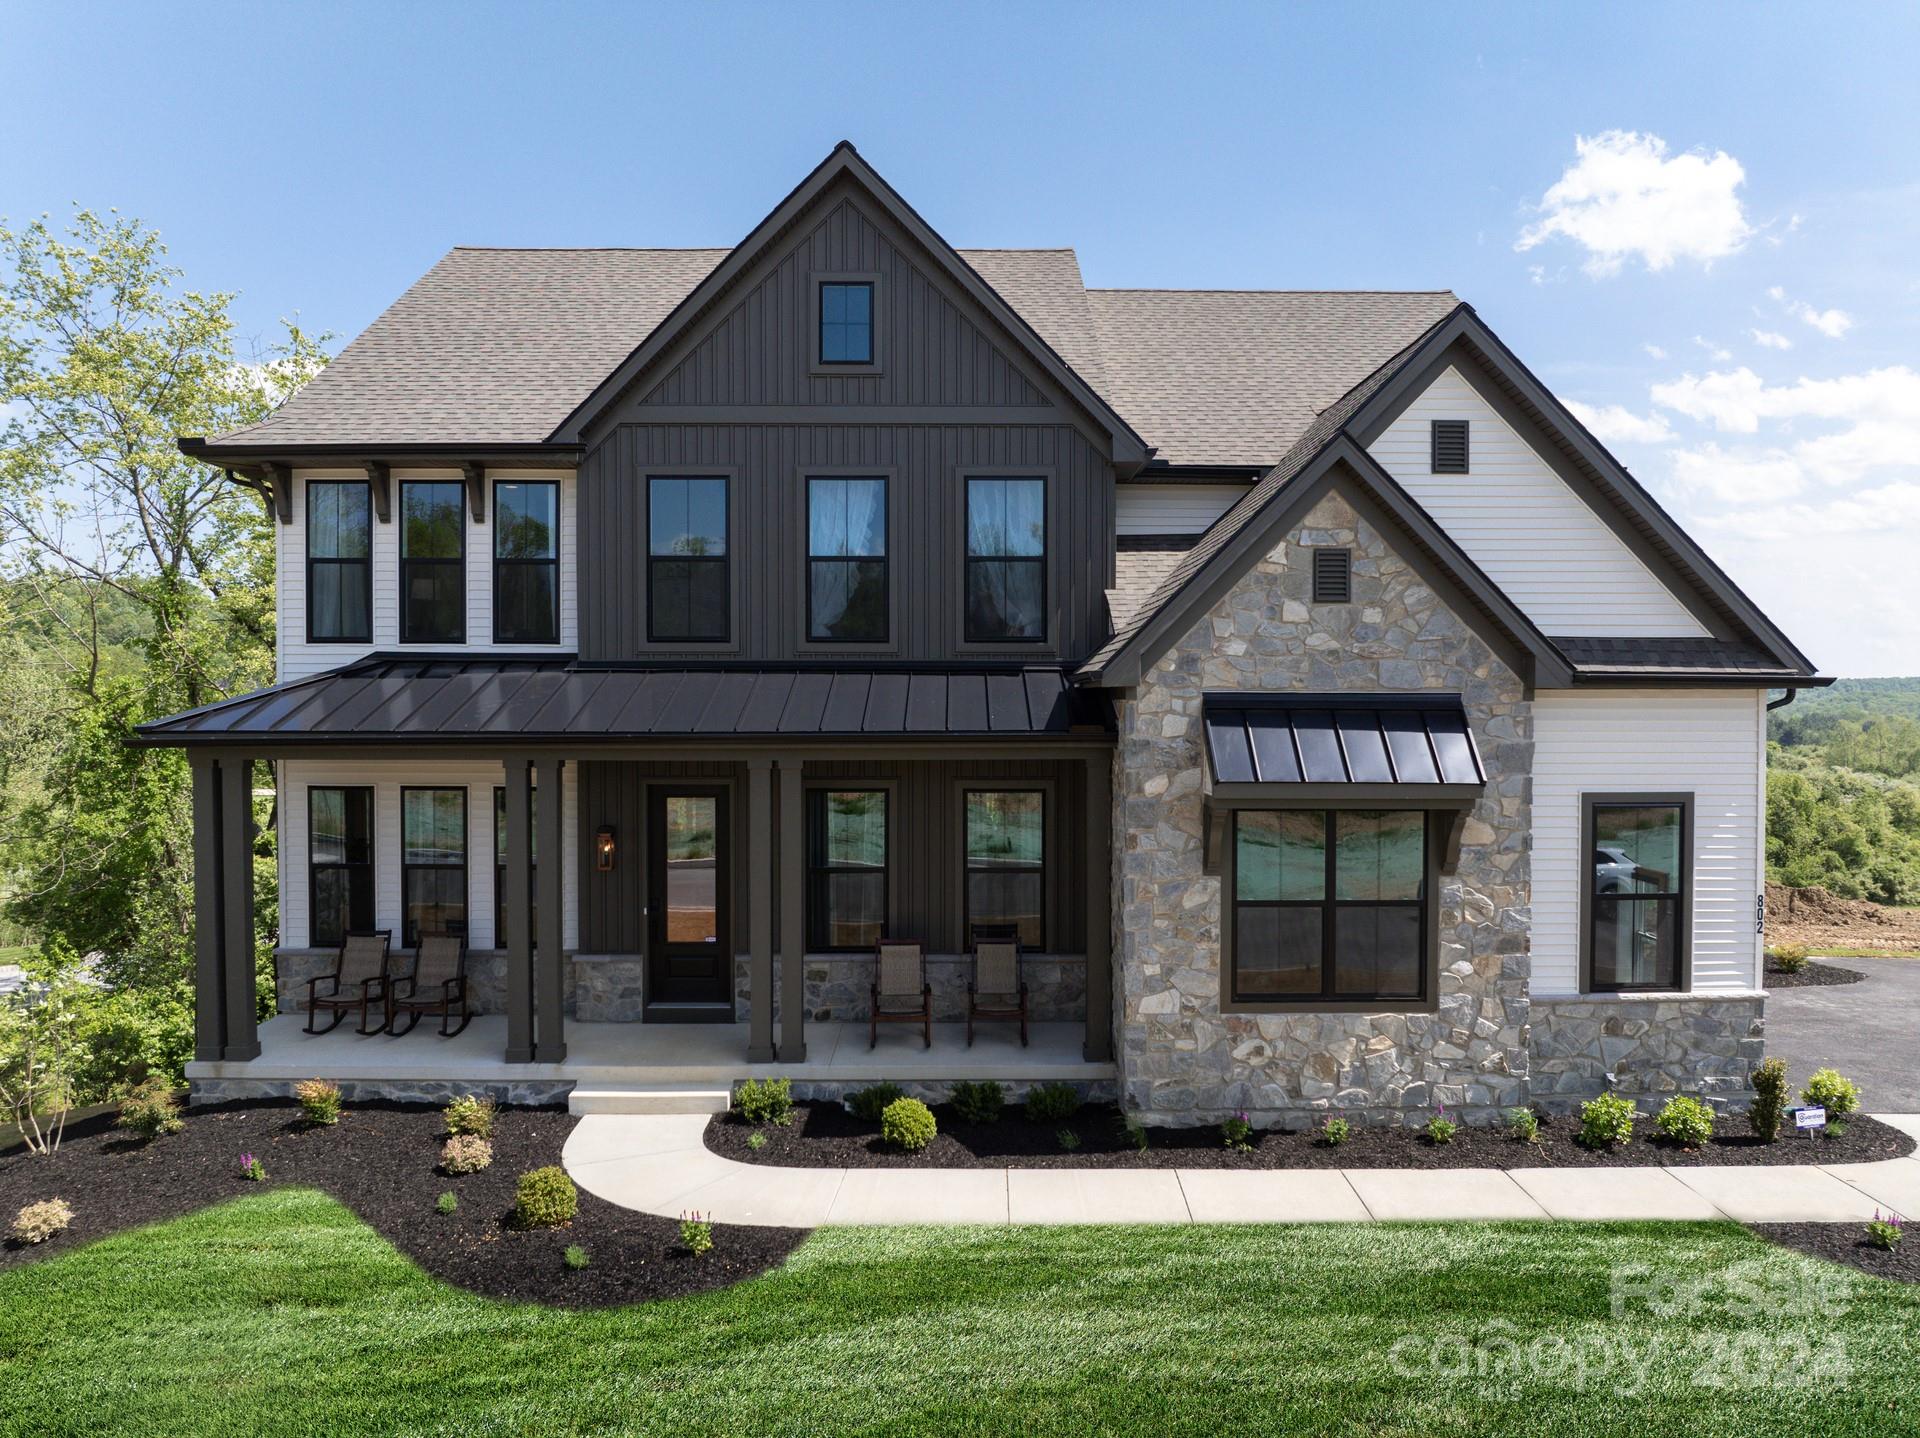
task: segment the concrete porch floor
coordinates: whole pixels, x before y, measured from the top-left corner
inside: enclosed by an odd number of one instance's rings
[[[188,1080],[296,1080],[314,1077],[356,1082],[566,1082],[600,1084],[725,1083],[751,1077],[785,1077],[795,1081],[935,1083],[987,1078],[1011,1082],[1112,1080],[1116,1072],[1112,1062],[1090,1063],[1082,1057],[1083,1026],[1065,1022],[1030,1025],[1031,1046],[1023,1049],[1011,1024],[981,1025],[969,1050],[963,1024],[934,1024],[931,1050],[905,1025],[884,1025],[871,1052],[865,1023],[821,1022],[806,1027],[807,1057],[802,1063],[749,1064],[747,1024],[569,1023],[565,1029],[568,1057],[563,1063],[506,1064],[506,1018],[498,1015],[476,1017],[458,1037],[442,1039],[429,1019],[403,1037],[357,1035],[350,1019],[328,1034],[307,1035],[300,1015],[282,1014],[260,1025],[261,1055],[250,1062],[191,1062],[185,1068]]]

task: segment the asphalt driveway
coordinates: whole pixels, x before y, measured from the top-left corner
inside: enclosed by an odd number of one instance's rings
[[[1920,1114],[1920,959],[1847,959],[1831,960],[1833,964],[1866,974],[1866,980],[1853,984],[1770,991],[1765,1009],[1767,1054],[1786,1058],[1796,1093],[1815,1068],[1835,1067],[1861,1087],[1865,1111],[1872,1113]]]

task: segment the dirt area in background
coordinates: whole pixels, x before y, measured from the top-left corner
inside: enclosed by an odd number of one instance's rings
[[[1768,883],[1765,900],[1767,945],[1804,944],[1812,954],[1857,950],[1893,954],[1920,954],[1920,909],[1889,908],[1866,901],[1843,899],[1820,887],[1794,888]]]

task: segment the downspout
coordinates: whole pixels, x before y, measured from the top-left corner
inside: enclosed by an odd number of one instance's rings
[[[1783,708],[1793,703],[1799,692],[1797,688],[1789,688],[1784,691],[1783,697],[1776,700],[1769,700],[1765,707],[1768,712]]]

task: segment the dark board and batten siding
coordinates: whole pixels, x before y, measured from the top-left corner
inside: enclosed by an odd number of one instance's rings
[[[1003,761],[820,761],[806,765],[805,778],[891,784],[891,928],[897,937],[921,939],[932,952],[960,952],[964,946],[964,879],[961,796],[963,782],[978,780],[985,786],[1043,782],[1052,788],[1046,834],[1047,948],[1054,953],[1084,952],[1086,824],[1084,762],[1011,758]],[[737,950],[746,951],[751,850],[760,837],[746,821],[747,767],[736,763],[654,763],[589,761],[581,763],[578,816],[582,859],[592,853],[592,836],[602,825],[615,827],[621,856],[615,871],[603,874],[584,861],[581,879],[580,950],[589,953],[643,953],[645,794],[647,785],[732,782],[731,929]],[[775,784],[769,837],[778,833],[779,784]],[[780,866],[776,852],[774,912],[779,913]]]
[[[1078,661],[1106,639],[1105,589],[1111,580],[1115,524],[1112,468],[1079,431],[1070,425],[790,424],[623,424],[587,455],[580,472],[581,658],[609,661],[674,654],[645,644],[646,475],[679,469],[730,470],[735,477],[733,560],[738,572],[735,636],[727,657],[758,661],[788,660],[816,652],[804,643],[803,573],[807,532],[803,477],[810,469],[870,468],[891,473],[892,538],[896,588],[893,644],[871,646],[874,657],[937,660],[984,657],[989,651],[962,644],[963,482],[967,472],[1032,470],[1050,479],[1048,599],[1055,645],[1010,645],[997,652],[1016,659]],[[683,651],[689,658],[714,657],[710,646]]]
[[[1008,352],[962,311],[942,280],[908,257],[908,240],[882,218],[843,198],[755,281],[681,360],[645,394],[642,405],[973,405],[1045,407],[1051,402]],[[878,373],[814,374],[814,286],[819,276],[876,276]]]

